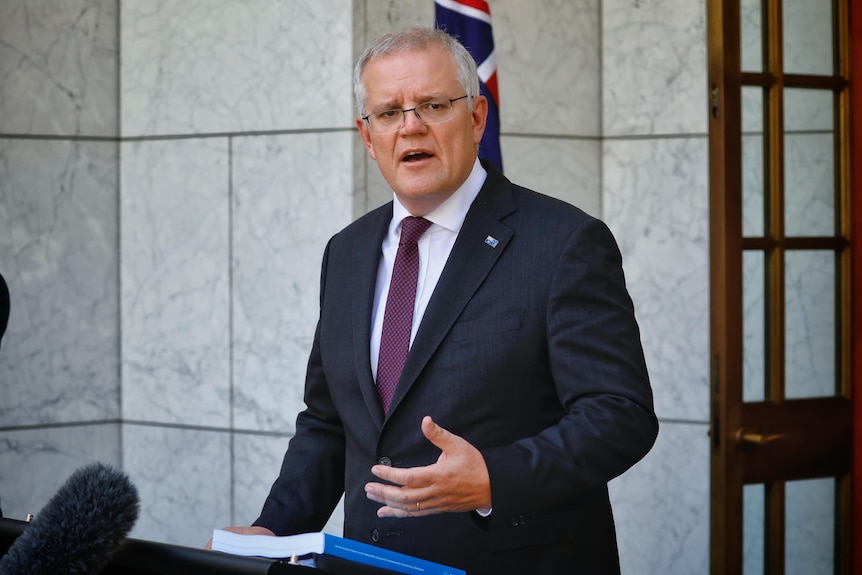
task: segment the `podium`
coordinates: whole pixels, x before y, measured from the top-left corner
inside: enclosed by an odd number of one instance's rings
[[[236,556],[208,550],[128,538],[103,570],[101,575],[334,575],[387,575],[393,572],[330,557],[322,557],[317,568],[293,565],[280,560],[252,557]],[[9,548],[28,526],[24,521],[0,518],[0,556],[4,555]]]

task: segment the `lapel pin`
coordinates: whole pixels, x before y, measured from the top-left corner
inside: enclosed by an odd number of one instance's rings
[[[486,244],[493,248],[496,248],[499,243],[499,240],[489,235],[484,241]]]

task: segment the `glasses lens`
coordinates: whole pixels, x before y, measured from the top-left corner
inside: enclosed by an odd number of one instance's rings
[[[444,122],[451,118],[452,112],[452,103],[447,100],[424,103],[416,108],[417,113],[425,124],[432,124]]]
[[[397,131],[403,124],[403,114],[402,110],[388,110],[370,115],[368,119],[371,130],[378,134],[382,134]]]
[[[433,101],[424,103],[410,110],[393,109],[370,114],[367,118],[371,132],[378,134],[385,134],[395,132],[401,129],[404,124],[404,117],[406,113],[415,113],[423,124],[430,125],[445,122],[452,118],[453,103],[447,99],[441,101]]]

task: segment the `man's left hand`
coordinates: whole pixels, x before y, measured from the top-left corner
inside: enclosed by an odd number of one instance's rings
[[[477,510],[487,510],[491,508],[491,496],[489,475],[484,459],[478,449],[461,437],[453,434],[436,424],[429,415],[422,419],[421,428],[425,437],[442,451],[436,463],[425,467],[402,468],[380,465],[375,465],[371,470],[376,477],[391,484],[373,482],[366,484],[365,489],[368,498],[384,505],[378,511],[378,517],[413,517],[445,512],[461,512]]]

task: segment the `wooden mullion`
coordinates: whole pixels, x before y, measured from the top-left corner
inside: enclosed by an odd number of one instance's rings
[[[851,242],[852,277],[850,291],[851,303],[850,308],[853,326],[849,344],[852,350],[851,355],[854,359],[851,368],[850,379],[852,383],[850,392],[853,398],[855,415],[854,438],[857,454],[862,447],[862,382],[862,333],[862,241],[859,234],[862,229],[862,201],[856,200],[862,192],[862,186],[859,171],[862,167],[862,89],[858,86],[862,80],[862,6],[857,2],[852,4],[848,2],[850,29],[848,36],[848,62],[851,86],[849,110],[851,129],[850,149],[851,155],[850,166],[858,166],[850,174],[848,197],[848,213],[851,220],[848,224],[847,233]],[[850,541],[857,540],[862,534],[862,455],[857,455],[854,462],[852,494],[853,524],[848,536]],[[852,547],[851,569],[846,573],[862,573],[862,545],[858,544]]]
[[[862,364],[859,358],[854,359],[854,348],[858,348],[861,313],[854,306],[854,292],[860,292],[858,280],[862,276],[859,240],[853,234],[862,224],[859,207],[854,205],[854,189],[853,166],[858,165],[862,157],[862,123],[859,119],[859,108],[862,104],[862,92],[856,87],[855,93],[850,90],[854,80],[857,86],[862,78],[862,19],[857,1],[854,15],[851,11],[851,0],[835,0],[836,72],[848,82],[838,95],[837,115],[839,155],[837,206],[839,210],[837,225],[838,233],[849,243],[839,259],[840,271],[840,299],[835,300],[841,308],[838,314],[840,324],[839,371],[839,393],[844,397],[855,399],[853,417],[855,428],[855,453],[859,454],[862,437],[860,390],[854,382],[854,368]],[[862,522],[851,509],[860,509],[860,475],[862,471],[862,457],[856,455],[852,471],[838,481],[836,505],[836,573],[847,574],[862,571],[862,546],[853,544]],[[854,262],[857,282],[854,287]]]
[[[836,71],[845,81],[845,87],[836,93],[835,122],[837,127],[835,137],[836,194],[835,198],[836,214],[836,234],[847,243],[838,260],[836,305],[840,308],[836,311],[838,331],[837,364],[837,393],[845,397],[852,397],[853,325],[852,321],[853,301],[853,252],[851,247],[853,223],[852,137],[851,124],[853,120],[850,86],[852,60],[850,34],[852,25],[849,10],[849,1],[835,0],[834,7],[836,37]]]
[[[784,86],[790,88],[813,89],[828,90],[837,91],[845,89],[848,85],[846,78],[839,76],[820,76],[796,74],[786,74],[782,76],[782,82]]]
[[[768,72],[741,72],[741,85],[746,86],[751,86],[770,87],[775,84],[776,78],[774,75]]]
[[[785,575],[785,529],[786,517],[785,496],[786,490],[784,481],[776,481],[766,485],[765,493],[766,515],[766,531],[765,574],[770,575]]]
[[[708,0],[708,65],[710,96],[709,139],[710,191],[710,354],[712,362],[710,389],[711,418],[710,485],[711,508],[710,517],[710,569],[715,575],[742,571],[742,470],[736,459],[737,449],[731,433],[739,426],[742,391],[742,356],[741,235],[741,147],[740,8],[738,0]]]
[[[837,253],[842,253],[851,245],[848,238],[842,237],[812,236],[810,237],[793,237],[780,239],[769,237],[746,237],[742,239],[742,248],[745,250],[752,250],[769,251],[778,249],[785,250],[813,250],[834,251]]]
[[[783,67],[782,18],[781,0],[767,0],[767,71],[777,79],[769,89],[769,96],[766,100],[768,108],[766,116],[768,124],[765,131],[768,144],[768,154],[764,156],[768,167],[763,171],[769,174],[767,193],[769,200],[767,235],[777,242],[784,240],[784,184]],[[779,243],[776,250],[769,252],[766,292],[768,317],[766,328],[767,338],[767,364],[768,399],[779,401],[784,397],[785,354],[784,273],[784,251]]]

